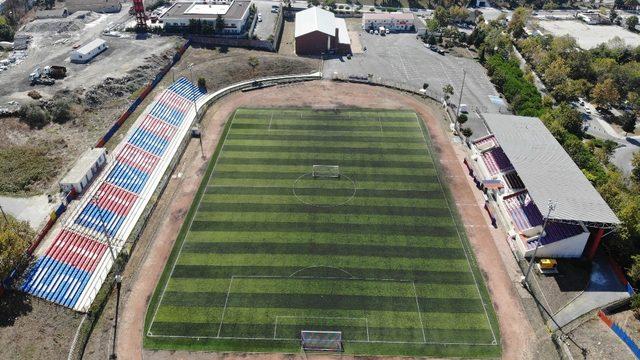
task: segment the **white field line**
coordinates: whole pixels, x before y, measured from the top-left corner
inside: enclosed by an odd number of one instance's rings
[[[218,330],[217,337],[220,337],[221,331],[223,324],[227,306],[230,293],[231,290],[234,277],[232,276],[230,280],[230,281],[226,296],[223,310]]]
[[[450,205],[443,188],[442,182],[438,173],[436,173],[440,185],[440,189],[445,197],[448,209],[456,226],[456,231],[464,251],[466,260],[487,319],[488,324],[493,336],[493,341],[489,343],[451,342],[430,342],[370,340],[346,340],[346,342],[359,343],[402,344],[422,344],[435,345],[490,346],[495,346],[497,342],[494,330],[489,319],[488,313],[480,292],[476,277],[472,270],[466,247],[457,228],[457,224]],[[169,335],[153,334],[149,331],[147,336],[157,338],[211,339],[236,340],[275,340],[270,337],[226,337],[218,336]],[[301,276],[294,279],[324,279],[377,281],[410,282],[413,284],[415,294],[415,282],[411,279],[371,278],[316,277],[306,276]],[[175,269],[177,261],[180,257],[185,241],[183,241],[177,256],[173,264],[171,272],[164,287],[156,308],[149,330],[152,328],[154,322],[168,284]],[[232,279],[230,282],[230,289],[233,278],[291,278],[287,276],[253,275],[232,275]],[[431,159],[436,162],[423,131],[423,138]],[[215,173],[215,168],[223,152],[222,148],[207,181],[209,183],[211,176]],[[293,338],[280,338],[276,340],[295,341],[299,341],[299,339]],[[191,226],[194,219],[192,218],[187,232],[185,235],[185,240],[190,231]],[[249,186],[257,188],[266,188],[275,186]],[[221,186],[213,185],[206,185],[213,187],[234,187],[225,185]],[[368,321],[365,316],[367,331],[369,337]],[[198,209],[202,200],[202,195],[198,200]],[[223,140],[224,144],[230,131],[228,131]],[[419,118],[414,114],[419,127]],[[400,190],[416,190],[414,189],[397,189]],[[226,296],[228,301],[229,289]],[[235,118],[235,112],[232,120],[232,122]],[[422,329],[424,334],[424,326]]]
[[[364,320],[367,336],[367,340],[369,336],[368,321],[366,317],[335,317],[313,316],[308,316],[286,315],[276,315],[275,323],[274,328],[274,335],[273,340],[291,340],[288,338],[277,338],[277,330],[278,320],[281,318],[288,318],[311,319],[315,319],[332,320],[330,319],[339,320],[357,320],[361,321]],[[295,339],[298,340],[300,339]],[[361,341],[363,340],[358,340]]]
[[[497,344],[497,339],[487,311],[485,302],[480,291],[477,279],[473,271],[469,257],[470,256],[466,253],[472,249],[467,249],[460,233],[458,229],[458,225],[445,192],[443,184],[438,171],[435,172],[448,209],[454,224],[458,238],[463,248],[468,267],[474,281],[475,286],[485,314],[486,319],[492,334],[493,340],[493,344]],[[428,134],[422,134],[425,141],[425,145],[434,164],[436,160],[429,146],[429,143],[425,136],[429,135],[429,131],[425,123],[424,128]],[[418,125],[422,131],[422,128],[418,116],[414,114]]]
[[[370,336],[368,323],[368,319],[369,318],[365,317],[366,332],[367,336],[367,341],[370,341]]]
[[[426,342],[426,336],[424,328],[424,324],[422,319],[420,305],[419,307],[419,302],[416,288],[415,283],[415,281],[412,281],[413,288],[416,302],[417,308],[417,310],[421,326],[421,329],[423,337],[423,341]]]
[[[191,228],[193,222],[195,218],[195,214],[193,214],[184,237],[178,253],[173,263],[171,271],[164,285],[162,292],[155,309],[153,317],[151,323],[149,327],[148,335],[150,335],[157,313],[162,303],[163,298],[166,291],[167,286],[173,275],[174,270],[178,260],[181,256],[181,253],[185,244]],[[223,147],[226,142],[228,135],[231,131],[231,127],[235,118],[237,112],[234,112],[234,115],[229,125],[229,129],[226,133],[224,139],[220,139],[217,141],[222,141],[222,146],[219,153],[213,168],[207,179],[207,185],[211,178],[214,173],[219,160],[223,152]],[[198,204],[196,210],[198,209],[204,196],[204,191],[198,200]]]
[[[495,346],[495,343],[482,343],[460,342],[438,342],[402,341],[371,340],[370,340],[342,340],[349,343],[370,343],[393,344],[416,344],[420,345],[424,344],[431,345],[441,345],[445,346],[450,345],[475,346]],[[227,337],[205,336],[181,335],[169,335],[151,334],[147,337],[158,338],[170,338],[193,339],[209,339],[232,340],[274,340],[273,338],[269,337]],[[301,340],[297,338],[279,338],[275,340],[294,341],[298,342]]]

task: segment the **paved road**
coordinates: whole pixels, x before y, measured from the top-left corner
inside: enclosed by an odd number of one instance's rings
[[[632,169],[631,161],[634,153],[640,151],[640,136],[630,137],[625,137],[619,134],[604,120],[597,113],[594,106],[589,103],[585,103],[585,106],[579,106],[577,109],[581,112],[588,127],[586,132],[596,138],[604,140],[610,140],[616,142],[619,146],[611,157],[610,161],[622,171],[625,175],[629,175]],[[585,110],[589,108],[589,113]]]
[[[486,70],[476,61],[472,59],[438,54],[426,48],[421,41],[417,40],[415,33],[392,34],[385,36],[374,35],[363,32],[358,32],[362,44],[367,50],[361,54],[355,54],[350,60],[346,58],[333,59],[324,61],[324,73],[326,77],[330,78],[337,74],[341,76],[373,74],[375,80],[407,88],[420,89],[426,81],[429,85],[429,89],[441,95],[443,85],[450,84],[456,89],[454,95],[450,101],[457,104],[463,77],[463,70],[467,72],[462,100],[470,108],[469,121],[465,125],[473,130],[473,139],[487,134],[487,130],[482,122],[473,111],[477,108],[481,112],[505,112],[507,108],[496,105],[491,101],[490,96],[499,96],[486,74]]]
[[[37,196],[21,198],[22,197],[14,197],[0,196],[0,204],[4,211],[14,216],[19,220],[26,221],[30,224],[33,229],[37,230],[44,222],[54,208],[56,204],[49,203],[46,195],[37,195]]]

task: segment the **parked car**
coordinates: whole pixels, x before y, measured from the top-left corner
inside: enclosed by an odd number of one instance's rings
[[[379,34],[378,30],[375,30],[374,33],[376,35],[378,35]]]
[[[437,46],[434,45],[430,45],[429,48],[431,51],[437,52],[438,50]]]
[[[437,50],[436,50],[438,54],[443,55],[445,55],[445,51],[441,48],[437,48]]]
[[[262,14],[260,13],[258,13],[258,22],[262,22]]]

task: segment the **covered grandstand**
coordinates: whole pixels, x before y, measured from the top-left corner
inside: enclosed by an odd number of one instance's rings
[[[473,174],[480,184],[491,184],[483,187],[488,196],[496,202],[502,218],[509,227],[509,234],[521,256],[529,257],[538,246],[537,257],[592,257],[597,249],[605,229],[614,228],[619,224],[619,220],[604,200],[545,126],[538,118],[496,114],[481,114],[491,134],[472,142]],[[549,201],[555,205],[553,211],[549,212],[548,223],[543,233],[543,228]]]
[[[195,101],[205,94],[185,78],[181,78],[156,97],[130,129],[124,141],[118,145],[101,176],[92,184],[77,204],[73,205],[59,228],[52,233],[52,240],[44,242],[36,252],[38,256],[35,262],[25,275],[20,287],[22,291],[85,313],[89,308],[124,244],[132,233],[138,221],[189,130],[196,115]]]

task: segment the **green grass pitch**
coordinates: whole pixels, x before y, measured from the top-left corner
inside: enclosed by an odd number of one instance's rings
[[[420,355],[462,357],[499,357],[501,349],[496,317],[484,284],[432,152],[427,129],[414,112],[355,109],[320,111],[305,109],[238,109],[229,121],[175,245],[147,311],[144,342],[146,348],[262,352],[299,352],[301,330],[341,330],[346,353],[368,355]],[[313,165],[339,165],[340,177],[312,177]]]

